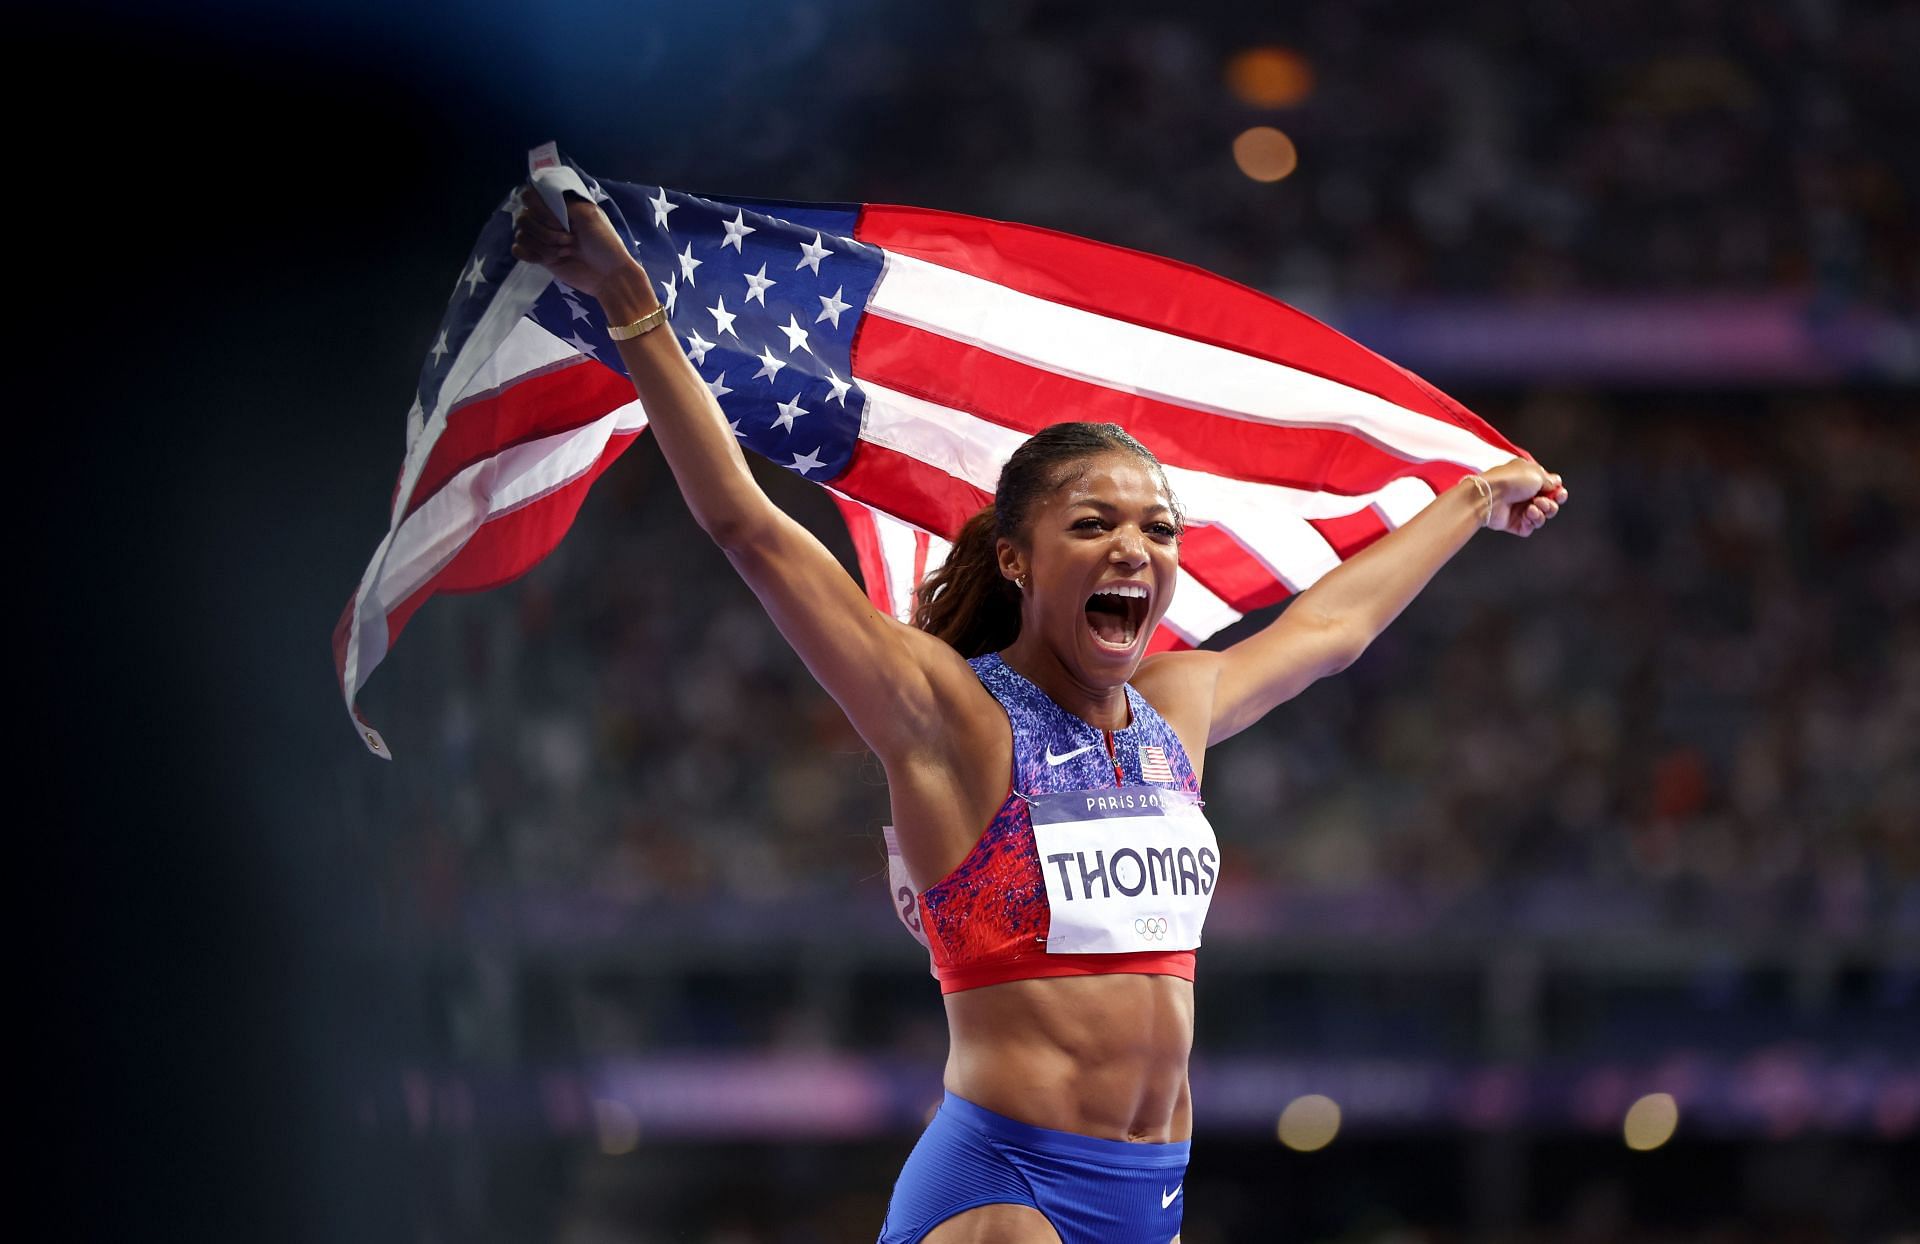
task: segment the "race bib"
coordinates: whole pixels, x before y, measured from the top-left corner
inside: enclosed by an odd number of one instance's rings
[[[917,893],[913,887],[900,852],[894,826],[882,826],[888,863],[889,883],[895,912],[910,934],[924,947],[931,948],[917,906]]]
[[[1195,797],[1185,792],[1152,787],[1125,787],[1041,795],[1029,799],[1031,822],[1050,905],[1047,953],[1114,953],[1196,949],[1219,870],[1218,842]]]

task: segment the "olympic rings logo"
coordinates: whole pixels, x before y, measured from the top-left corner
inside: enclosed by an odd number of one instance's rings
[[[1144,918],[1134,920],[1135,933],[1147,940],[1164,940],[1169,930],[1169,923],[1167,919],[1158,917]]]

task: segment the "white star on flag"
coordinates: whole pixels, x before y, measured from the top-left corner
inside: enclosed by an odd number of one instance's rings
[[[811,470],[821,468],[824,464],[817,456],[820,451],[819,447],[805,455],[795,454],[793,462],[789,464],[789,469],[797,470],[804,475]]]
[[[722,249],[730,245],[743,255],[743,240],[746,235],[758,231],[753,227],[744,224],[744,211],[742,208],[733,221],[721,221],[726,234],[721,244]]]
[[[714,347],[714,343],[703,339],[696,330],[688,337],[687,352],[692,362],[698,365],[703,364],[706,353]]]
[[[744,438],[745,434],[740,429],[740,420],[728,420],[729,428],[737,438]]]
[[[654,211],[654,225],[663,230],[668,230],[668,216],[673,210],[677,210],[678,205],[669,203],[664,187],[661,187],[657,198],[648,200]]]
[[[705,262],[692,257],[692,241],[687,244],[685,252],[677,256],[682,274],[688,282],[690,288],[695,287],[694,270]]]
[[[808,343],[808,330],[799,326],[796,317],[790,313],[788,326],[779,326],[778,330],[786,334],[788,338],[788,347],[790,355],[795,350],[806,350],[811,355],[812,351]]]
[[[765,304],[765,290],[778,283],[765,276],[766,265],[763,261],[758,274],[745,274],[744,278],[748,284],[749,289],[746,298],[747,302],[759,301],[764,308]]]
[[[727,311],[724,307],[724,297],[716,299],[716,304],[708,309],[716,319],[717,333],[729,333],[739,339],[738,334],[733,327],[733,322],[736,318],[735,314]]]
[[[669,316],[673,313],[677,297],[677,288],[676,279],[670,274],[663,287],[664,293],[664,304]]]
[[[818,296],[824,307],[816,318],[815,323],[830,319],[834,329],[838,330],[838,316],[851,306],[840,299],[845,287],[840,286],[832,296]]]
[[[563,296],[563,300],[570,313],[570,320],[590,319],[590,314],[587,309],[571,298]]]
[[[598,359],[597,353],[593,344],[582,339],[577,332],[571,338],[567,339],[567,344],[591,358]]]
[[[449,351],[446,333],[443,329],[430,352],[434,359],[436,367],[439,365],[441,357]]]
[[[830,400],[844,407],[844,398],[851,388],[851,384],[840,379],[832,369],[827,369],[827,380],[832,390]]]
[[[471,269],[463,280],[469,285],[468,296],[471,297],[477,290],[478,285],[488,283],[483,274],[483,259],[476,255]]]
[[[812,243],[800,243],[802,258],[796,265],[796,271],[804,267],[810,268],[818,277],[820,261],[829,255],[829,251],[821,242],[821,234],[818,231]]]
[[[712,381],[706,383],[711,394],[716,400],[733,392],[730,388],[724,385],[725,372],[723,371]]]
[[[788,402],[776,404],[780,414],[773,422],[772,426],[782,426],[790,433],[796,419],[809,413],[801,407],[797,395]]]
[[[788,364],[773,355],[770,347],[766,347],[760,357],[763,365],[753,378],[768,378],[770,385],[780,369]]]

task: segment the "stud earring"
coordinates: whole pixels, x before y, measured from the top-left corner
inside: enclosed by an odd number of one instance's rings
[[[1024,592],[1026,585],[1026,576],[1022,575],[1015,579],[1016,585],[1020,591]]]

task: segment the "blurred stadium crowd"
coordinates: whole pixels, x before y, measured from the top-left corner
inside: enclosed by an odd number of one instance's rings
[[[1920,50],[1920,15],[1913,4],[1806,0],[1802,3],[1668,2],[1412,5],[1393,0],[1302,6],[1286,11],[1284,47],[1257,49],[1263,30],[1233,4],[1085,6],[1048,0],[949,6],[930,16],[942,54],[927,58],[895,29],[829,30],[818,6],[792,6],[776,39],[775,60],[713,65],[728,89],[749,100],[784,82],[804,101],[709,116],[699,127],[649,132],[625,164],[674,185],[676,168],[709,168],[713,149],[742,153],[737,184],[704,189],[832,198],[859,184],[867,197],[1038,222],[1176,257],[1312,302],[1477,293],[1519,296],[1661,291],[1807,295],[1910,307],[1920,286],[1920,246],[1912,229],[1920,162],[1904,137],[1920,104],[1910,65]],[[1293,140],[1305,184],[1288,195],[1246,195],[1226,148],[1235,132],[1254,124],[1278,126]],[[853,58],[861,72],[819,76],[805,66],[818,54]],[[644,70],[671,72],[675,50],[657,44]],[[911,154],[876,164],[871,151]]]

